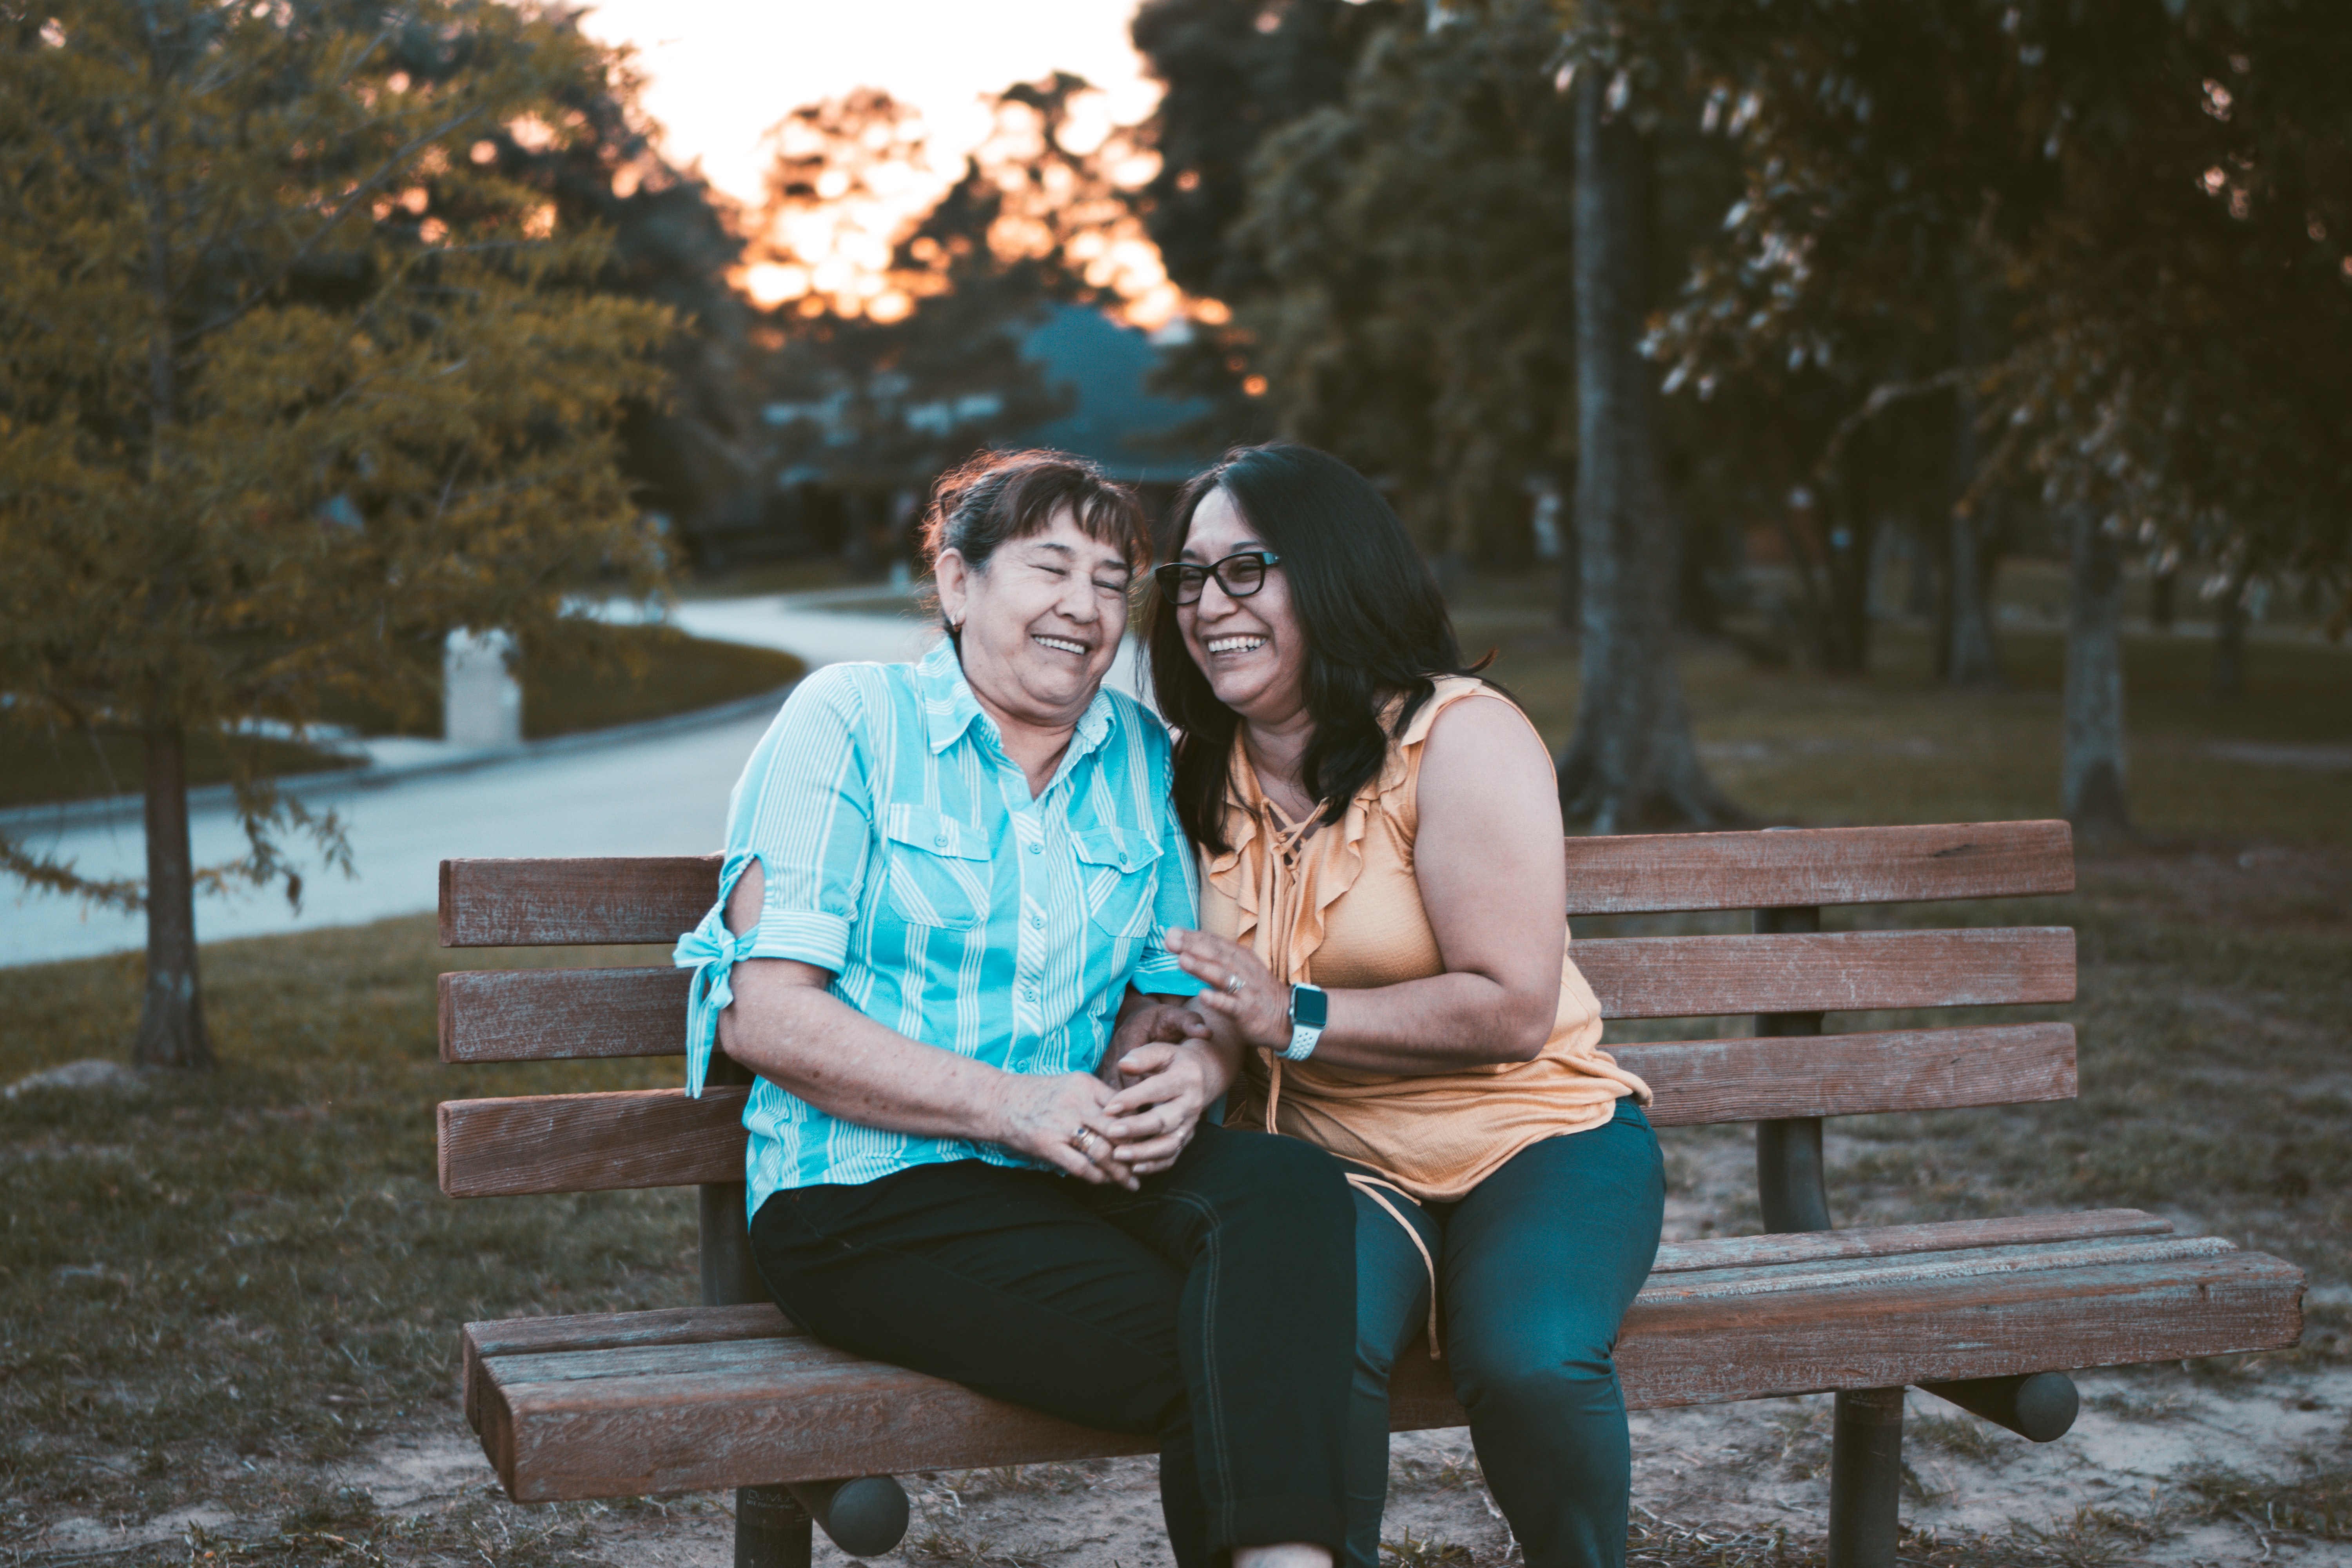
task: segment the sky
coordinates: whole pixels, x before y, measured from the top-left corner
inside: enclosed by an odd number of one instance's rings
[[[1136,0],[600,0],[584,19],[585,31],[607,42],[631,44],[649,81],[642,105],[665,129],[665,156],[680,167],[698,162],[709,183],[751,209],[761,201],[764,134],[795,107],[870,85],[921,110],[935,165],[951,172],[991,129],[980,95],[1061,68],[1082,76],[1104,90],[1095,109],[1107,123],[1130,123],[1148,115],[1158,96],[1126,34]],[[779,298],[778,270],[755,268],[748,280],[755,295]]]

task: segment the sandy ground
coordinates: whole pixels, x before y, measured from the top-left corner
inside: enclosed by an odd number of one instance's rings
[[[2252,1360],[2232,1372],[2192,1376],[2172,1366],[2079,1373],[2084,1410],[2072,1433],[2037,1447],[1915,1390],[1906,1418],[1904,1521],[1911,1530],[2008,1548],[1990,1561],[2079,1564],[2352,1563],[2352,1549],[2275,1530],[2259,1514],[2212,1521],[2197,1518],[2186,1479],[2202,1466],[2291,1481],[2315,1461],[2342,1466],[2352,1443],[2352,1366]],[[731,1563],[731,1498],[703,1496],[528,1509],[506,1503],[453,1401],[426,1424],[378,1441],[356,1462],[323,1472],[288,1472],[289,1488],[364,1496],[382,1517],[337,1527],[346,1541],[380,1540],[388,1563],[601,1563],[645,1568],[723,1568]],[[1681,1547],[1671,1562],[1704,1561],[1694,1538],[1742,1541],[1766,1561],[1776,1531],[1795,1547],[1819,1543],[1827,1518],[1831,1397],[1814,1394],[1719,1407],[1636,1412],[1632,1419],[1636,1524]],[[904,1543],[886,1560],[917,1564],[1173,1567],[1159,1524],[1154,1461],[1142,1458],[906,1477],[916,1516]],[[1481,1481],[1466,1430],[1402,1434],[1393,1441],[1386,1562],[1481,1567],[1523,1561]],[[126,1529],[73,1517],[0,1552],[2,1564],[92,1563],[173,1543],[201,1563],[205,1547],[259,1542],[286,1527],[284,1518],[201,1504]],[[1666,1224],[1672,1240],[1718,1232],[1752,1184],[1752,1155],[1744,1138],[1672,1139],[1679,1171]],[[819,1536],[817,1563],[851,1561]],[[344,1560],[320,1539],[319,1562]]]

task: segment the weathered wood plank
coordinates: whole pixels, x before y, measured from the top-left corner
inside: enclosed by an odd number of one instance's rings
[[[446,1195],[467,1197],[675,1185],[743,1180],[743,1133],[740,1121],[749,1088],[713,1085],[697,1100],[676,1089],[444,1101],[437,1107],[440,1184]]]
[[[1147,1451],[1148,1440],[1076,1428],[919,1374],[861,1361],[804,1339],[630,1349],[625,1376],[546,1354],[490,1359],[482,1406],[484,1443],[518,1500],[541,1501],[929,1468],[969,1468]],[[1636,1406],[1670,1405],[2277,1348],[2299,1335],[2301,1273],[2272,1258],[2227,1251],[2214,1256],[2073,1267],[1972,1278],[1642,1300],[1630,1312],[1618,1354],[1629,1402]],[[1462,1424],[1444,1365],[1415,1351],[1401,1363],[1391,1398],[1397,1428]]]
[[[2070,1024],[2032,1024],[1774,1037],[1616,1044],[1608,1048],[1619,1064],[1644,1078],[1656,1095],[1649,1118],[1657,1125],[1710,1124],[1734,1121],[1909,1111],[2071,1100],[2077,1092],[2074,1033]]]
[[[1987,928],[1807,934],[1688,936],[1588,940],[1570,950],[1611,1019],[2063,1002],[2074,995],[2074,941],[2068,928]],[[688,987],[687,971],[650,967],[451,973],[439,977],[443,1059],[465,1062],[681,1055]]]
[[[1568,905],[1571,916],[1935,900],[2064,893],[2074,889],[2071,828],[2062,820],[1968,824],[1569,838]]]
[[[1997,1258],[2024,1247],[2076,1247],[2089,1242],[2170,1237],[2171,1223],[2140,1210],[2106,1210],[1866,1227],[1837,1232],[1710,1238],[1661,1246],[1647,1289],[1653,1298],[1672,1292],[1680,1279],[1696,1276],[1713,1281],[1749,1268],[1788,1278],[1835,1264],[1969,1256]],[[469,1425],[478,1430],[487,1359],[528,1355],[542,1356],[788,1337],[799,1331],[773,1304],[761,1304],[528,1318],[468,1323],[460,1331],[464,1404]]]
[[[438,975],[440,1055],[445,1063],[479,1063],[539,1059],[654,1057],[681,1055],[691,972],[672,967],[634,967],[452,972]]]
[[[2070,829],[2063,821],[2021,822],[1570,838],[1567,906],[1571,916],[1950,900],[2068,892],[2074,888]],[[719,856],[693,857],[459,859],[441,863],[441,942],[444,946],[562,945],[669,942],[698,922],[715,899]]]
[[[1830,1012],[2072,1001],[2075,988],[2074,936],[2070,927],[2027,927],[1790,934],[1602,939],[1572,942],[1570,952],[1610,1018],[1704,1016],[1756,1013]]]
[[[520,946],[670,943],[698,924],[715,900],[721,856],[446,859],[440,863],[439,941],[444,947]]]
[[[1653,1280],[1663,1275],[1739,1268],[1762,1268],[1836,1258],[1887,1258],[2037,1243],[2068,1243],[2105,1237],[2164,1236],[2172,1233],[2171,1222],[2138,1210],[2112,1209],[1996,1218],[1860,1227],[1845,1231],[1762,1235],[1663,1243],[1652,1268]]]
[[[2022,1025],[1804,1037],[1642,1043],[1612,1048],[1620,1062],[1647,1079],[1658,1094],[1651,1119],[1668,1125],[2034,1102],[2072,1098],[2075,1089],[2073,1028],[2066,1025]],[[743,1137],[739,1117],[748,1089],[712,1086],[702,1101],[688,1100],[680,1090],[646,1090],[444,1102],[439,1109],[443,1190],[457,1197],[673,1185],[740,1178]]]
[[[635,1346],[710,1342],[785,1337],[799,1331],[772,1302],[657,1310],[625,1313],[559,1315],[467,1322],[460,1330],[460,1386],[468,1426],[480,1432],[478,1402],[485,1360],[506,1355],[587,1352]]]

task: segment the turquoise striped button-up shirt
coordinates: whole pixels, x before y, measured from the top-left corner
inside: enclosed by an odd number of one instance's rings
[[[967,683],[951,645],[944,640],[917,665],[832,665],[798,685],[753,752],[732,795],[718,905],[678,943],[674,962],[695,970],[688,1037],[688,1091],[699,1096],[733,963],[749,957],[793,959],[833,972],[832,994],[903,1036],[1013,1071],[1048,1075],[1097,1068],[1127,989],[1190,995],[1201,989],[1166,952],[1165,931],[1195,921],[1193,858],[1172,810],[1171,742],[1157,718],[1127,694],[1100,690],[1082,717],[1054,779],[1035,799]],[[1014,1167],[1034,1163],[997,1144],[901,1134],[836,1119],[760,1079],[744,1111],[750,1211],[778,1190],[820,1184],[860,1184],[922,1163],[973,1158]],[[726,928],[724,907],[740,871],[757,856],[764,870],[764,897],[758,927],[739,938]]]

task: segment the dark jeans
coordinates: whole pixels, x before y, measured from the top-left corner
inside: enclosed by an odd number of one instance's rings
[[[1186,1568],[1222,1561],[1234,1547],[1308,1541],[1339,1551],[1344,1532],[1342,1455],[1355,1321],[1352,1206],[1336,1160],[1295,1141],[1205,1125],[1171,1170],[1145,1179],[1139,1194],[976,1161],[919,1166],[862,1184],[787,1189],[763,1203],[751,1228],[755,1258],[780,1306],[821,1340],[852,1352],[952,1380],[982,1393],[1091,1427],[1159,1437],[1163,1511],[1176,1561]]]
[[[1624,1563],[1632,1461],[1624,1405],[1612,1359],[1619,1325],[1654,1262],[1663,1220],[1664,1169],[1655,1136],[1638,1107],[1622,1099],[1611,1123],[1530,1145],[1458,1203],[1418,1205],[1384,1194],[1418,1231],[1440,1271],[1444,1354],[1490,1491],[1521,1545],[1528,1568],[1617,1568]],[[1360,1332],[1349,1438],[1349,1520],[1346,1562],[1353,1568],[1376,1565],[1388,1470],[1389,1378],[1398,1355],[1418,1350],[1427,1325],[1429,1282],[1423,1258],[1392,1218],[1360,1192],[1357,1216]]]

